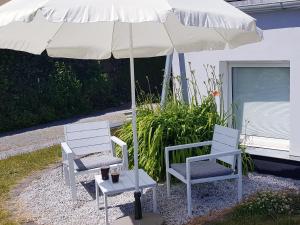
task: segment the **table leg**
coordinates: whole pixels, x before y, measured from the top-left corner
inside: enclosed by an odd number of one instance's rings
[[[108,195],[104,194],[104,199],[105,213],[105,224],[108,225],[109,225],[108,220],[108,209],[107,200],[107,196]]]
[[[100,207],[99,204],[99,188],[97,182],[95,182],[96,197],[97,209],[98,211]]]
[[[153,212],[157,212],[157,201],[156,190],[156,186],[152,188],[153,194]]]
[[[140,188],[141,196],[140,200],[141,198],[141,202],[143,205],[143,196],[144,198],[143,193],[143,188]]]

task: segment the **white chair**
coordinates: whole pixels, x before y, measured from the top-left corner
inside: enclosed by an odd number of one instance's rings
[[[172,175],[187,185],[187,205],[188,215],[192,216],[191,188],[192,184],[211,182],[228,179],[238,179],[238,201],[240,201],[242,197],[242,168],[241,153],[238,149],[239,132],[237,130],[217,125],[214,128],[213,140],[204,142],[173,146],[166,147],[165,150],[166,174],[167,184],[167,195],[170,196],[170,179]],[[185,150],[204,146],[211,145],[211,152],[207,155],[197,156],[186,158],[186,163],[175,163],[170,165],[169,155],[171,151],[180,150]],[[229,168],[222,165],[218,162],[224,162],[230,166]],[[237,163],[237,169],[236,166],[236,161]]]
[[[79,123],[65,125],[65,142],[61,143],[63,166],[63,171],[66,184],[70,186],[73,200],[77,200],[77,194],[75,180],[76,175],[81,175],[93,172],[98,172],[103,167],[114,165],[122,165],[124,169],[128,170],[128,155],[126,143],[114,136],[111,136],[110,131],[110,126],[108,121],[100,121],[102,122]],[[115,156],[115,144],[119,145],[122,149],[122,159]]]

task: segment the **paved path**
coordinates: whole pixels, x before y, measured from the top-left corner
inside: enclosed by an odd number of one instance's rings
[[[86,122],[102,120],[109,120],[113,126],[121,125],[126,119],[126,114],[131,112],[130,111],[127,106],[123,108],[115,108],[108,110],[99,112],[99,113],[85,117],[69,119],[43,125],[15,132],[0,134],[0,159],[6,158],[6,157],[22,153],[36,150],[56,144],[58,144],[64,140],[64,130],[63,126],[66,124],[71,123]]]

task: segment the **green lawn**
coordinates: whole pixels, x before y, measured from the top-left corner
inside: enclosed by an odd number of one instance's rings
[[[4,207],[5,203],[8,199],[10,190],[16,185],[24,178],[32,174],[33,172],[41,170],[52,164],[57,162],[60,158],[60,146],[54,146],[47,148],[43,149],[30,153],[23,154],[11,157],[7,159],[0,160],[0,225],[14,225],[19,223],[10,218],[10,214]]]

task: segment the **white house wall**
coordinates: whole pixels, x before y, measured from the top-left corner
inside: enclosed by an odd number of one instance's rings
[[[300,156],[300,10],[298,11],[292,11],[291,15],[286,17],[287,13],[275,12],[253,15],[251,15],[260,19],[256,22],[264,29],[264,40],[259,43],[251,44],[231,50],[217,51],[207,51],[185,54],[186,72],[187,78],[190,79],[191,75],[187,65],[190,61],[196,74],[197,83],[201,90],[205,92],[205,87],[202,82],[206,80],[205,70],[204,70],[203,64],[208,64],[216,66],[216,73],[224,74],[224,81],[226,84],[228,77],[228,64],[231,62],[277,62],[281,61],[290,63],[290,111],[291,125],[290,129],[291,133],[290,142],[290,155],[296,156]],[[175,53],[173,60],[173,74],[180,74],[178,59]],[[275,28],[277,19],[280,28]],[[286,19],[291,21],[292,26],[289,26],[289,23]]]

